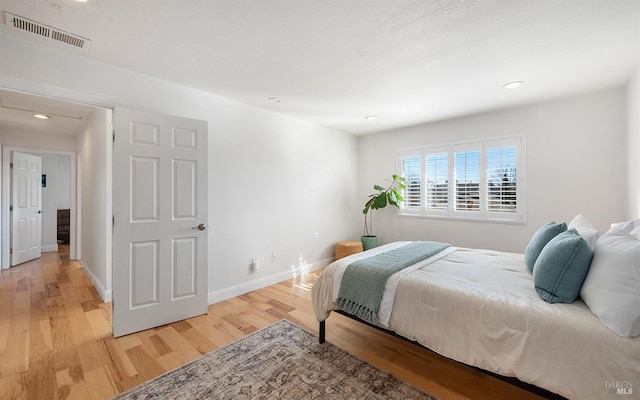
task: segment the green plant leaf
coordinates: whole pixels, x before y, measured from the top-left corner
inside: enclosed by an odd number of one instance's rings
[[[403,200],[402,196],[398,193],[398,191],[394,189],[394,190],[389,193],[388,199],[389,203],[397,207],[398,208],[400,208],[400,204]]]
[[[384,195],[383,195],[376,197],[375,200],[373,207],[375,209],[383,208],[386,207],[387,203],[387,197]]]
[[[380,191],[385,191],[385,188],[378,185],[374,185],[374,189]]]
[[[364,209],[363,210],[363,214],[367,214],[369,211],[373,206],[376,198],[372,195],[371,194],[370,198],[365,205]]]

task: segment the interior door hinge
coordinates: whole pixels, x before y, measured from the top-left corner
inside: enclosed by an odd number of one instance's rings
[[[13,210],[13,206],[12,205],[8,208],[10,208],[10,212],[14,211]]]
[[[13,163],[10,163],[10,169],[13,169],[14,166]]]
[[[112,218],[112,225],[115,226],[115,215],[113,215]]]
[[[112,137],[114,144],[115,142],[115,130],[113,130]]]

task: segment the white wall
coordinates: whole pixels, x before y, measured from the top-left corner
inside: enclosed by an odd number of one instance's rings
[[[111,296],[111,248],[108,244],[111,233],[111,224],[107,224],[107,215],[111,215],[111,192],[107,182],[107,147],[111,145],[110,135],[111,119],[111,110],[98,109],[92,113],[78,138],[79,160],[77,179],[79,183],[82,212],[81,220],[82,243],[80,260],[83,267],[93,282],[103,299],[109,300]]]
[[[356,237],[349,231],[350,206],[355,198],[356,140],[351,136],[258,110],[243,106],[249,118],[229,121],[224,125],[214,128],[210,162],[210,203],[212,251],[209,256],[214,258],[210,289],[230,289],[248,279],[253,279],[248,272],[252,256],[260,262],[260,271],[256,277],[287,273],[281,277],[286,278],[299,269],[322,266],[332,259],[335,241]],[[271,261],[273,252],[276,256],[276,262]]]
[[[49,87],[63,88],[73,92],[119,99],[119,105],[135,109],[182,116],[209,121],[209,280],[210,302],[287,278],[302,268],[319,268],[332,259],[335,241],[353,238],[357,234],[348,223],[355,207],[357,139],[353,136],[310,124],[200,91],[171,83],[5,35],[0,34],[0,53],[13,55],[0,58],[0,81],[34,81]],[[261,271],[251,274],[249,266],[252,257],[259,258]],[[271,261],[272,253],[276,253],[276,262]]]
[[[627,184],[628,188],[627,209],[627,220],[640,218],[640,65],[628,87],[628,141],[627,151],[628,165],[628,177]]]
[[[396,158],[398,149],[452,143],[490,137],[524,134],[526,138],[527,174],[527,225],[468,222],[422,218],[400,217],[388,207],[378,214],[377,232],[382,242],[417,239],[445,241],[458,246],[488,248],[506,251],[523,252],[531,236],[538,227],[552,220],[569,222],[577,213],[582,213],[601,231],[607,230],[611,223],[625,219],[626,191],[626,94],[624,88],[620,88],[527,106],[453,119],[359,138],[359,175],[358,198],[363,205],[374,184],[381,182],[395,172],[399,172]]]
[[[2,145],[18,147],[28,147],[40,149],[45,149],[65,151],[76,151],[76,136],[72,135],[43,134],[39,133],[36,134],[22,131],[4,131],[2,137]]]
[[[69,209],[71,206],[70,196],[71,190],[70,173],[71,163],[70,156],[62,155],[58,155],[57,158],[58,167],[57,192],[57,205],[58,209]]]
[[[42,188],[42,251],[57,251],[57,192],[58,170],[57,155],[51,154],[36,154],[42,158],[42,174],[45,174],[47,179],[46,186]]]

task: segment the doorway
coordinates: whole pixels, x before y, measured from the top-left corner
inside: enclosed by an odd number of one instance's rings
[[[66,206],[68,204],[70,220],[69,227],[69,255],[70,259],[80,258],[77,251],[77,239],[78,234],[77,217],[80,212],[77,204],[76,171],[76,152],[45,149],[32,148],[9,146],[3,146],[2,171],[2,225],[1,229],[2,237],[2,269],[10,268],[11,262],[11,245],[10,241],[12,229],[11,224],[12,219],[10,210],[12,189],[11,186],[11,170],[10,166],[14,152],[42,155],[51,159],[61,157],[68,162],[68,189],[67,196],[62,196],[63,199],[61,205]],[[52,181],[53,176],[49,176],[48,186],[59,184],[62,179],[57,178]],[[47,241],[43,246],[44,251],[53,250],[52,244]],[[51,204],[47,204],[49,210],[47,214],[52,213],[54,209]],[[59,196],[56,192],[55,197]]]
[[[137,169],[125,171],[126,175],[140,178],[135,182],[145,182],[149,174],[155,176],[159,185],[176,189],[168,196],[158,194],[154,199],[162,199],[160,222],[170,219],[179,224],[170,231],[162,230],[162,239],[147,239],[133,238],[138,248],[150,248],[146,244],[156,240],[160,249],[159,241],[170,241],[171,251],[180,257],[161,257],[173,266],[162,279],[172,284],[159,287],[158,299],[170,298],[173,302],[193,300],[194,307],[172,307],[177,311],[168,317],[177,320],[192,316],[192,309],[198,309],[197,313],[207,313],[207,254],[206,250],[207,204],[207,122],[191,120],[184,126],[163,127],[155,137],[156,122],[127,124],[134,129],[126,133],[143,147],[154,147],[165,142],[178,154],[169,158],[163,151],[157,160],[159,169],[154,171],[155,161],[144,151],[137,158],[144,173]],[[41,93],[41,95],[97,106],[100,111],[91,115],[88,129],[84,129],[73,146],[77,151],[72,170],[76,171],[77,193],[73,198],[77,203],[71,206],[76,212],[76,233],[72,234],[77,242],[82,241],[82,246],[74,245],[73,252],[82,251],[80,263],[105,303],[112,300],[113,281],[122,274],[113,272],[114,243],[113,224],[118,222],[119,215],[129,222],[128,212],[114,213],[114,143],[125,143],[114,133],[114,109],[123,111],[115,102],[106,106],[96,103],[95,97],[88,101],[79,93],[60,92],[50,88],[55,93]],[[8,257],[7,235],[8,211],[7,190],[3,190],[2,214],[2,261]],[[7,161],[12,148],[6,144],[3,132],[3,187],[9,182]],[[146,191],[135,191],[133,198],[135,204],[150,197]],[[136,297],[135,311],[149,306],[145,298]],[[136,265],[147,265],[146,261],[154,259],[145,253],[135,252],[143,258]],[[121,292],[131,295],[131,284],[118,286]],[[156,115],[162,118],[181,119],[186,122],[186,118]],[[186,156],[190,153],[198,153],[197,159],[193,160]],[[186,310],[191,314],[184,316],[176,312]],[[114,303],[126,305],[132,302],[125,300]],[[144,291],[134,291],[133,295],[148,294]],[[153,320],[150,326],[166,323]],[[127,244],[125,253],[133,251]],[[130,313],[125,315],[125,320],[131,320]],[[198,127],[189,126],[193,121]],[[0,91],[3,82],[0,75]],[[118,210],[127,210],[127,205]],[[144,283],[144,278],[136,281]]]
[[[2,145],[0,211],[0,268],[8,268],[10,259],[9,232],[9,161],[12,150],[49,154],[60,154],[68,156],[71,171],[70,186],[70,235],[69,257],[78,261],[104,301],[111,302],[113,193],[112,168],[112,110],[119,102],[110,98],[98,97],[54,87],[35,85],[31,82],[12,79],[7,80],[0,74],[0,141]],[[33,111],[42,111],[49,110],[50,120],[35,120]]]

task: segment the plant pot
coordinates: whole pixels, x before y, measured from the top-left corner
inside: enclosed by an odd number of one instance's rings
[[[374,248],[378,246],[378,237],[376,236],[370,235],[372,236],[361,236],[361,241],[363,245],[363,250],[366,251],[366,250]]]

